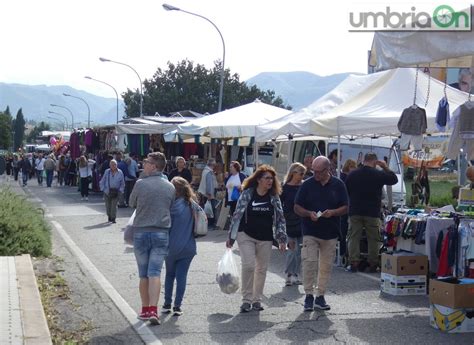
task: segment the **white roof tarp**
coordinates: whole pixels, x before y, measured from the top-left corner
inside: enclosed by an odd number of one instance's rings
[[[162,134],[167,133],[176,129],[179,124],[185,123],[187,119],[179,117],[158,117],[146,116],[141,118],[139,117],[126,119],[124,121],[129,123],[120,123],[115,126],[118,134]]]
[[[254,137],[256,126],[263,124],[281,117],[292,111],[263,103],[257,99],[256,101],[240,106],[236,107],[203,117],[178,126],[177,133],[191,135],[204,135],[213,138],[231,138]]]
[[[400,68],[392,70],[371,74],[378,77],[376,81],[365,87],[357,94],[350,98],[345,102],[326,113],[311,120],[308,125],[310,131],[316,135],[325,136],[349,135],[358,136],[383,135],[399,135],[397,124],[403,110],[413,104],[415,84],[417,97],[416,104],[426,110],[428,126],[427,132],[437,132],[435,121],[439,100],[444,97],[445,83],[430,77],[419,69],[418,76],[418,82],[416,83],[416,69],[408,68]],[[448,86],[446,90],[451,112],[468,100],[468,94]],[[427,105],[425,106],[429,88],[429,96]]]
[[[320,115],[325,113],[341,104],[358,93],[365,87],[368,87],[380,77],[373,75],[350,75],[331,91],[320,98],[307,107],[265,124],[257,126],[256,133],[256,142],[265,142],[273,139],[282,140],[288,140],[288,135],[313,135],[308,126],[310,120]]]
[[[382,32],[375,32],[372,46],[369,64],[375,67],[377,71],[403,67],[414,67],[418,65],[420,67],[466,67],[471,68],[473,63],[474,47],[474,32],[470,31],[438,32],[425,31],[403,32]]]

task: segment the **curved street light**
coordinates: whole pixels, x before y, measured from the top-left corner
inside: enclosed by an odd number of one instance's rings
[[[60,105],[54,104],[50,104],[51,107],[57,107],[65,109],[70,113],[71,117],[71,129],[74,129],[74,116],[72,112],[68,107]]]
[[[218,104],[218,111],[219,113],[222,109],[223,91],[224,83],[225,61],[225,44],[224,39],[218,27],[208,18],[198,14],[184,10],[174,6],[165,3],[162,6],[165,10],[170,11],[179,11],[198,17],[203,19],[210,23],[218,32],[222,42],[223,49],[222,66],[220,74],[219,99]]]
[[[88,128],[90,128],[90,108],[88,104],[83,98],[76,96],[71,95],[66,93],[63,93],[63,96],[68,97],[70,97],[78,99],[84,102],[87,107],[88,111]]]
[[[143,96],[142,81],[139,74],[138,73],[133,67],[127,64],[120,62],[116,61],[101,57],[99,57],[99,60],[102,62],[110,62],[122,65],[127,67],[133,70],[137,76],[139,80],[140,84],[140,117],[144,116],[143,115]]]
[[[116,95],[116,123],[120,122],[119,121],[119,98],[117,90],[111,85],[106,82],[93,78],[89,76],[85,76],[84,78],[98,82],[106,85],[112,88],[114,91]]]
[[[48,111],[49,114],[54,114],[60,116],[64,119],[66,126],[66,128],[69,128],[68,123],[66,116],[60,113],[59,113],[52,111]]]

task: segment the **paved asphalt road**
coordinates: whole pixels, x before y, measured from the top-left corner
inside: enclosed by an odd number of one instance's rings
[[[326,299],[332,308],[329,312],[303,312],[303,286],[284,287],[284,257],[274,249],[265,287],[264,311],[239,314],[240,294],[226,295],[221,292],[215,282],[216,266],[225,249],[226,232],[215,231],[198,241],[198,253],[191,266],[186,294],[183,305],[184,315],[180,317],[163,316],[161,326],[145,327],[151,331],[161,342],[167,344],[241,343],[262,344],[290,343],[297,344],[321,343],[420,344],[474,344],[473,334],[444,334],[432,328],[429,323],[429,304],[427,296],[385,297],[379,293],[379,274],[368,275],[348,273],[335,266]],[[137,311],[140,306],[137,271],[132,249],[123,244],[122,229],[132,213],[132,209],[119,209],[117,223],[112,225],[105,222],[104,205],[100,195],[92,194],[87,202],[81,200],[76,188],[55,186],[51,188],[39,187],[33,179],[27,189],[32,201],[42,202],[46,209],[50,220],[60,224],[69,237],[108,281],[119,294],[132,309]],[[88,292],[75,301],[87,313],[92,314],[95,327],[92,343],[132,344],[141,342],[126,318],[120,314],[102,287],[82,264],[78,264],[73,251],[66,245],[57,229],[53,230],[55,253],[65,259],[66,279],[76,279],[73,289],[80,286]],[[77,278],[80,271],[89,281]],[[236,247],[234,251],[238,257],[239,253]]]

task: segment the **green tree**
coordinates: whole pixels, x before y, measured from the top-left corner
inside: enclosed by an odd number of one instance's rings
[[[0,112],[0,148],[3,149],[7,149],[11,147],[12,143],[12,119],[10,115],[5,111],[6,112]]]
[[[35,126],[31,132],[27,135],[26,140],[27,143],[34,143],[36,139],[41,133],[43,131],[48,131],[50,130],[50,126],[49,124],[42,121],[40,123]]]
[[[168,114],[172,112],[183,110],[191,110],[201,113],[216,113],[218,104],[221,62],[217,61],[212,69],[208,69],[203,65],[194,63],[188,60],[183,60],[175,64],[168,62],[167,70],[158,69],[150,80],[144,79],[143,113],[147,115],[153,115],[157,112],[161,114]],[[224,89],[222,109],[228,109],[248,103],[258,99],[265,103],[289,109],[292,107],[284,104],[283,100],[271,90],[263,91],[254,85],[250,87],[244,82],[240,82],[238,74],[232,74],[228,68],[224,70]],[[139,108],[140,98],[138,90],[129,90],[122,94],[125,103],[126,117],[139,117]]]
[[[25,123],[26,123],[22,112],[22,108],[20,108],[17,113],[16,117],[13,123],[14,133],[14,149],[15,151],[19,148],[23,146],[24,136],[25,127]]]

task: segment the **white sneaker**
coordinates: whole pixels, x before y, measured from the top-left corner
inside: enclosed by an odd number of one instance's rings
[[[87,202],[89,200],[87,196],[85,199]]]
[[[84,199],[84,197],[81,197],[81,201],[85,200]]]
[[[290,278],[292,278],[292,285],[302,285],[302,281],[298,278],[298,275],[294,275]]]

